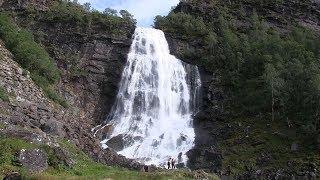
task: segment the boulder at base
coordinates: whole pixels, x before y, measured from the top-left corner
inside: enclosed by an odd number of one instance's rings
[[[21,149],[18,159],[19,161],[22,165],[24,167],[31,173],[39,173],[45,171],[48,167],[48,161],[46,153],[39,149],[31,149],[27,150],[23,149],[22,151]]]

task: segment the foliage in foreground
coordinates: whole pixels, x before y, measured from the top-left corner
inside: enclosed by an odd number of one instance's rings
[[[61,163],[53,152],[52,148],[46,145],[40,145],[32,144],[20,139],[5,137],[0,135],[0,178],[13,171],[20,172],[24,177],[24,179],[94,179],[102,179],[106,178],[119,179],[164,179],[193,179],[193,175],[191,172],[182,170],[172,171],[168,171],[164,170],[151,173],[142,173],[138,171],[133,171],[123,168],[106,166],[102,164],[95,162],[70,142],[63,140],[59,142],[59,145],[69,153],[71,158],[75,161],[75,165],[71,167],[67,167],[62,161]],[[26,170],[17,163],[16,158],[18,152],[22,149],[29,149],[31,148],[39,148],[44,150],[48,156],[49,169],[42,173],[41,174],[29,175]],[[218,179],[217,177],[212,175],[212,179]]]

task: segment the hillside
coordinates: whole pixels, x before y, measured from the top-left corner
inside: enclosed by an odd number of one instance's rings
[[[116,96],[136,25],[136,21],[128,11],[121,11],[119,16],[110,9],[103,13],[77,3],[64,0],[0,0],[0,178],[17,171],[23,178],[40,179],[102,179],[106,178],[121,179],[218,179],[217,174],[222,178],[247,179],[288,179],[292,177],[314,179],[319,176],[320,162],[320,21],[320,4],[318,0],[238,0],[234,1],[214,0],[183,0],[166,16],[156,16],[154,27],[163,30],[169,43],[171,53],[183,61],[199,67],[202,84],[202,106],[200,112],[194,117],[195,147],[188,152],[188,169],[168,171],[151,166],[150,173],[140,172],[143,165],[132,159],[117,154],[112,148],[102,149],[100,143],[112,130],[112,126],[106,126],[95,134],[91,130],[103,122],[110,112]],[[115,147],[125,141],[115,137]],[[146,43],[141,40],[141,46]]]
[[[72,175],[92,176],[109,168],[102,164],[122,166],[140,171],[141,165],[118,155],[110,149],[103,151],[100,147],[99,139],[93,136],[91,129],[105,118],[111,106],[113,99],[108,97],[113,97],[117,90],[117,84],[121,74],[121,70],[131,43],[131,35],[135,27],[133,21],[96,12],[86,11],[82,6],[62,1],[13,1],[1,1],[0,6],[1,10],[0,17],[1,60],[0,93],[0,102],[1,108],[0,112],[1,158],[0,167],[2,176],[12,171],[33,172],[28,166],[30,162],[23,163],[16,159],[22,149],[30,149],[31,156],[36,148],[41,148],[40,160],[39,164],[44,166],[34,172],[41,172],[48,168],[58,170],[58,174],[64,173]],[[78,147],[77,151],[87,153],[85,162],[79,159],[79,168],[87,163],[101,162],[93,165],[92,169],[87,169],[89,174],[79,174],[73,164],[78,162],[77,157],[70,157],[68,150],[59,145],[67,139],[72,146]],[[38,155],[34,155],[28,158],[35,159]],[[59,168],[66,169],[60,173]],[[116,173],[117,169],[108,171]],[[105,177],[109,175],[105,174],[101,175]],[[50,170],[49,174],[53,175]]]
[[[245,179],[262,177],[266,179],[274,177],[287,178],[293,176],[314,176],[319,166],[319,95],[319,84],[320,42],[319,33],[320,5],[318,1],[306,1],[281,0],[277,1],[247,0],[231,1],[209,0],[203,1],[187,0],[182,2],[167,16],[158,16],[155,20],[155,27],[164,31],[170,43],[171,52],[183,60],[200,67],[203,86],[203,110],[198,115],[194,124],[196,131],[196,147],[190,153],[190,166],[195,169],[205,169],[227,175],[233,175]]]

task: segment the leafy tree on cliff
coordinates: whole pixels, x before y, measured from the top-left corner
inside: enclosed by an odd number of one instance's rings
[[[109,8],[106,8],[103,13],[103,14],[111,16],[117,16],[118,13],[117,10]]]

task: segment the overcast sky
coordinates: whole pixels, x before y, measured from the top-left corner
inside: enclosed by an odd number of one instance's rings
[[[153,20],[156,15],[165,15],[170,11],[171,7],[177,5],[179,1],[180,0],[79,0],[80,4],[81,3],[89,2],[91,4],[92,8],[102,11],[106,8],[108,7],[113,9],[120,10],[124,9],[129,11],[130,13],[134,15],[135,19],[137,19],[138,23],[138,26],[150,26],[153,24]]]

